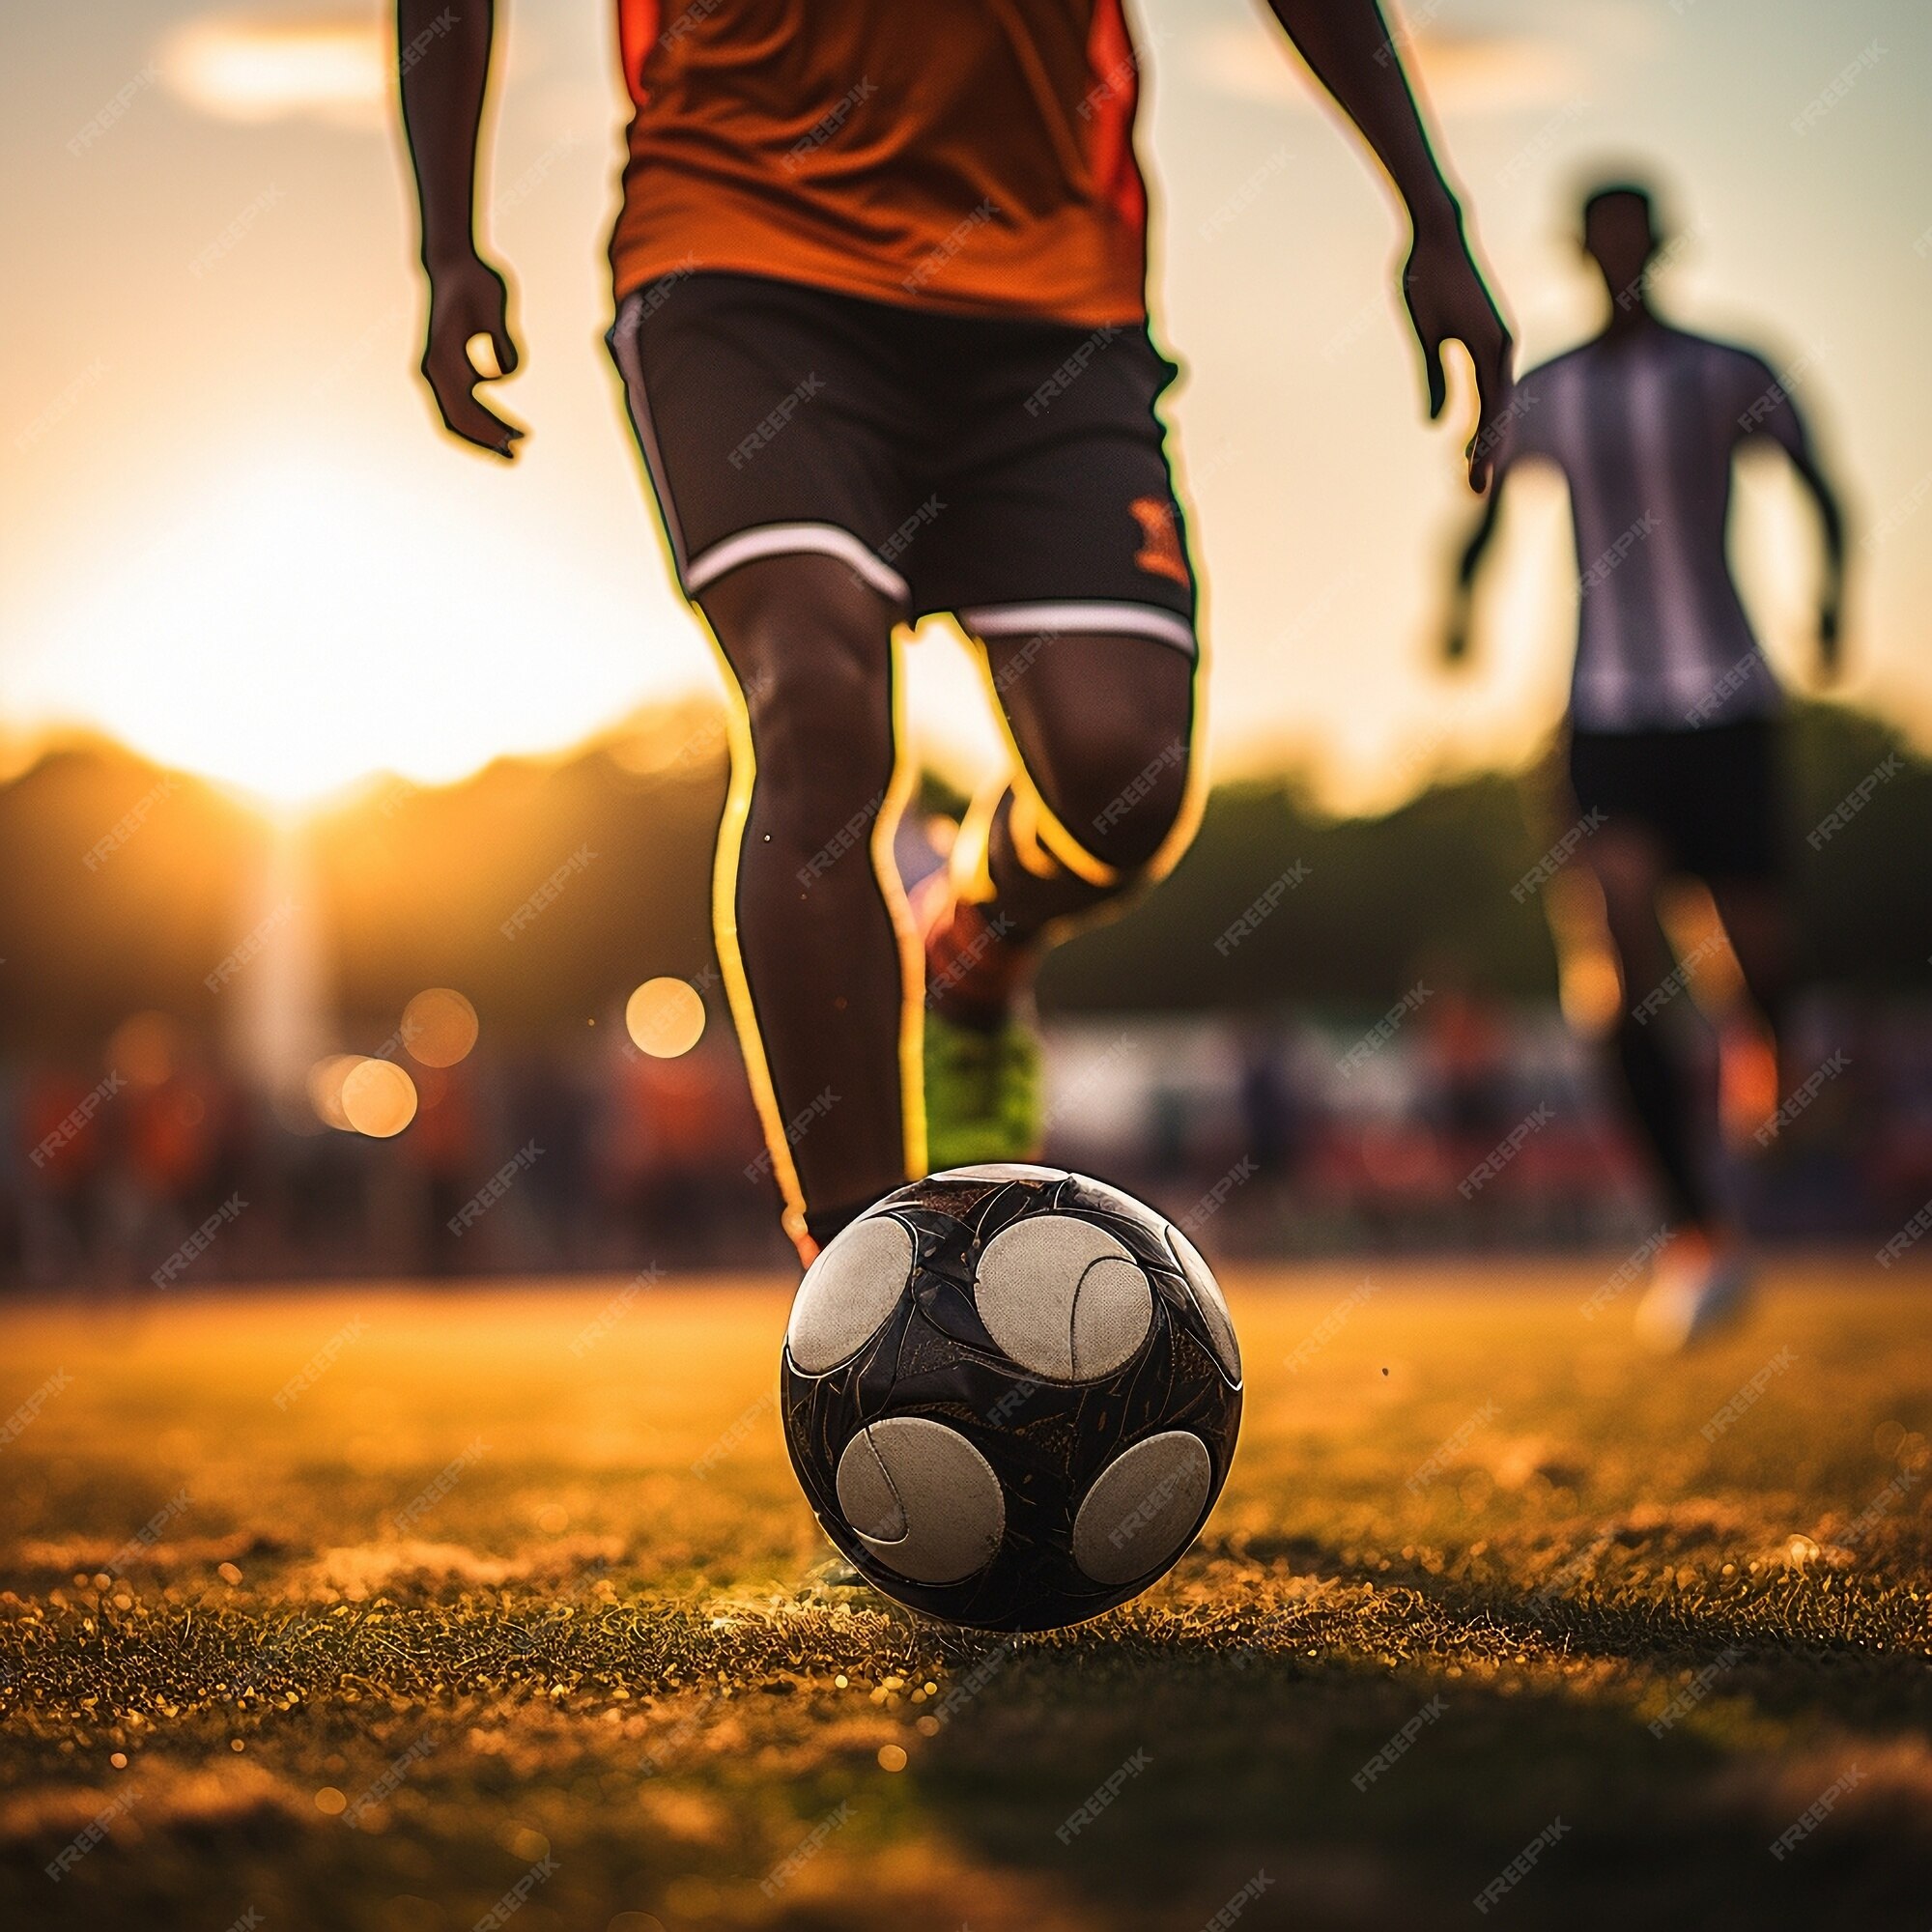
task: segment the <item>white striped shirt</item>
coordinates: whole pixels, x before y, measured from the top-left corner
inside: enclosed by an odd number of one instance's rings
[[[1787,389],[1759,355],[1660,324],[1616,342],[1598,338],[1527,373],[1517,385],[1502,464],[1539,457],[1557,465],[1568,481],[1579,568],[1579,626],[1572,691],[1572,722],[1580,729],[1604,732],[1693,728],[1772,714],[1782,702],[1778,686],[1756,642],[1728,567],[1725,540],[1734,451],[1751,436],[1769,436],[1796,456],[1805,435]]]

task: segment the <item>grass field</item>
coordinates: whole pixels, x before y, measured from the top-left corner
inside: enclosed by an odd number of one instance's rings
[[[1236,1472],[1201,1543],[1145,1600],[1076,1632],[1012,1643],[943,1630],[836,1580],[785,1463],[771,1389],[786,1293],[779,1283],[304,1293],[0,1314],[0,1925],[33,1927],[593,1932],[721,1927],[934,1928],[1606,1926],[1932,1927],[1931,1328],[1925,1277],[1875,1287],[1868,1263],[1785,1264],[1747,1330],[1690,1362],[1658,1365],[1631,1344],[1626,1293],[1585,1318],[1615,1259],[1478,1272],[1335,1268],[1230,1279],[1250,1393]]]

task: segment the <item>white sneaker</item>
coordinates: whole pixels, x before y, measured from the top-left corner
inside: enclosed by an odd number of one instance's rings
[[[1639,1339],[1660,1353],[1681,1352],[1741,1319],[1755,1286],[1752,1271],[1742,1250],[1733,1246],[1712,1248],[1700,1246],[1695,1252],[1664,1257],[1635,1312],[1634,1326]]]

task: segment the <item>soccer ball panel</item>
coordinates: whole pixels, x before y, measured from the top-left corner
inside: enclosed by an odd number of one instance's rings
[[[944,1181],[956,1180],[1002,1183],[1016,1180],[1038,1182],[1062,1181],[1068,1179],[1067,1171],[1031,1164],[1014,1162],[994,1162],[949,1170],[931,1179]]]
[[[1000,1483],[988,1462],[959,1433],[922,1416],[893,1416],[868,1425],[851,1439],[839,1459],[836,1479],[838,1502],[849,1527],[875,1558],[902,1576],[926,1584],[953,1583],[986,1566],[998,1549],[1005,1527],[1005,1504]]]
[[[1152,1319],[1152,1294],[1145,1275],[1121,1241],[1095,1224],[1070,1216],[1039,1215],[1011,1223],[991,1239],[980,1254],[974,1279],[974,1299],[989,1335],[1009,1358],[1034,1375],[1061,1381],[1106,1376],[1130,1357],[1146,1338]]]
[[[916,1249],[910,1229],[890,1216],[860,1221],[828,1245],[809,1268],[796,1296],[787,1332],[786,1345],[795,1365],[808,1374],[822,1374],[855,1354],[884,1324],[904,1291],[913,1269]]]
[[[1099,1583],[1118,1584],[1169,1568],[1192,1536],[1208,1501],[1214,1477],[1206,1445],[1188,1432],[1173,1431],[1148,1438],[1127,1449],[1102,1471],[1080,1505],[1073,1527],[1073,1554],[1080,1569]]]
[[[1238,1383],[1241,1376],[1238,1343],[1224,1294],[1204,1258],[1181,1232],[1170,1224],[1165,1232],[1205,1321],[1216,1357],[1231,1379]]]

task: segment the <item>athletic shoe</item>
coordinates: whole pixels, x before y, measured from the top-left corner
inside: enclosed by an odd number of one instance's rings
[[[1039,1046],[1028,1023],[1012,1012],[991,1029],[952,1020],[928,1007],[924,1016],[924,1085],[928,1166],[933,1172],[995,1161],[1025,1161],[1035,1157],[1041,1132]]]
[[[1751,1269],[1742,1250],[1732,1244],[1714,1247],[1699,1240],[1693,1249],[1687,1240],[1683,1253],[1667,1253],[1654,1272],[1652,1282],[1635,1312],[1634,1326],[1639,1339],[1660,1353],[1681,1352],[1740,1321],[1754,1287]]]

